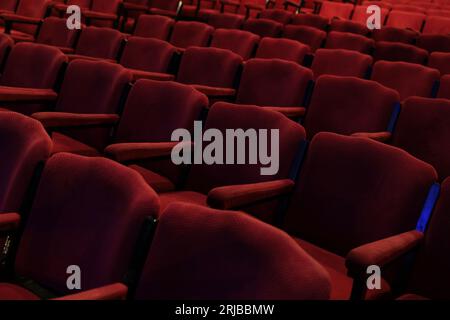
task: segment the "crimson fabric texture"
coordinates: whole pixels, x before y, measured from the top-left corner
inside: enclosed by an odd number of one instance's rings
[[[399,102],[399,96],[397,92],[387,88],[373,81],[365,80],[352,77],[343,77],[324,75],[317,80],[310,105],[307,110],[307,114],[304,124],[308,137],[311,138],[319,132],[325,131],[348,135],[358,132],[375,132],[386,131],[394,108],[395,104]]]
[[[243,29],[244,30],[251,32],[260,36],[261,37],[278,37],[281,33],[283,28],[283,24],[272,20],[267,19],[263,19],[249,18],[244,22]]]
[[[198,46],[203,47],[208,46],[209,42],[214,30],[213,27],[203,23],[190,21],[180,21],[175,24],[171,35],[170,42],[175,46],[181,48],[186,48],[190,46]]]
[[[351,19],[354,22],[360,23],[362,25],[366,26],[367,24],[367,19],[369,18],[370,14],[367,13],[367,9],[372,3],[367,4],[366,2],[365,4],[356,6],[355,5],[354,10]],[[381,7],[381,23],[383,26],[389,13],[389,9]]]
[[[414,156],[433,165],[442,180],[450,175],[450,149],[445,147],[450,138],[450,130],[448,123],[450,120],[450,101],[442,99],[433,99],[427,98],[413,97],[405,100],[392,140],[392,144],[407,151]]]
[[[82,269],[81,285],[82,291],[122,281],[131,259],[143,221],[148,216],[157,216],[159,208],[158,197],[137,173],[110,160],[102,158],[88,158],[67,154],[58,154],[49,159],[43,172],[32,209],[19,245],[15,266],[15,270],[18,275],[32,279],[41,285],[62,295],[75,292],[67,289],[67,266],[77,265]]]
[[[331,19],[335,18],[344,19],[350,19],[351,14],[353,10],[353,5],[349,3],[343,3],[327,1],[323,1],[321,4],[319,15],[326,18]]]
[[[19,0],[15,13],[18,15],[33,18],[43,19],[45,15],[50,2],[49,0]],[[22,23],[13,23],[12,26],[13,31],[17,31],[25,34],[34,35],[37,29],[37,25]]]
[[[326,41],[325,48],[330,49],[344,49],[358,51],[362,53],[371,53],[374,45],[374,41],[373,40],[361,35],[345,32],[341,32],[333,31],[329,33]]]
[[[425,50],[409,44],[389,42],[380,41],[375,44],[375,51],[373,55],[375,61],[381,60],[394,61],[401,61],[420,64],[424,64],[428,58],[428,52]]]
[[[141,37],[156,38],[162,40],[167,40],[174,25],[175,21],[168,17],[157,15],[141,15],[138,20],[134,31],[133,35]]]
[[[449,17],[427,16],[425,24],[422,33],[425,34],[450,34],[450,17]]]
[[[439,70],[441,75],[443,75],[450,74],[450,51],[449,53],[445,52],[434,52],[430,54],[428,62],[428,66],[435,69]]]
[[[14,44],[14,42],[12,39],[12,38],[5,34],[1,33],[0,36],[0,66],[3,66],[3,62],[4,63],[9,52]]]
[[[0,213],[13,212],[19,212],[29,186],[38,165],[43,163],[50,155],[52,144],[50,138],[45,131],[41,124],[37,121],[17,113],[2,111],[0,114],[0,148],[2,152],[0,159]]]
[[[221,29],[216,29],[213,35],[211,43],[211,47],[213,47],[230,50],[235,53],[240,55],[244,60],[251,58],[260,39],[260,37],[250,32],[245,31],[241,30]]]
[[[400,43],[413,44],[418,36],[418,32],[408,29],[403,29],[392,27],[385,26],[380,29],[374,30],[372,36],[375,41],[402,42]]]
[[[383,238],[414,229],[431,185],[437,180],[437,173],[430,165],[415,158],[403,150],[368,139],[343,136],[331,133],[319,133],[312,139],[305,162],[300,173],[290,206],[287,211],[284,226],[291,234],[333,253],[344,256],[353,248]]]
[[[327,35],[326,32],[310,26],[302,25],[286,25],[283,32],[283,37],[286,38],[298,41],[309,46],[312,52],[314,52],[321,47]]]
[[[431,97],[435,83],[439,80],[439,71],[421,65],[405,62],[379,61],[374,64],[371,79],[380,83],[399,92],[401,100],[403,100],[411,96]]]
[[[240,29],[242,26],[244,22],[244,16],[234,14],[226,13],[213,13],[211,14],[210,14],[208,19],[208,23],[216,29],[222,28],[227,29]]]
[[[240,212],[214,210],[188,204],[178,203],[170,206],[161,216],[136,294],[136,299],[182,299],[223,299],[227,300],[250,299],[270,299],[303,300],[328,299],[330,290],[329,277],[325,270],[302,249],[284,232]]]
[[[445,75],[441,78],[440,83],[439,91],[437,97],[440,98],[446,99],[450,99],[450,75]]]
[[[97,58],[110,59],[114,60],[118,58],[120,48],[125,37],[123,34],[116,30],[108,28],[90,27],[83,28],[75,50],[75,54]]]
[[[422,13],[408,12],[394,10],[389,13],[389,15],[385,26],[392,27],[403,29],[410,29],[415,31],[419,33],[421,29],[426,17],[426,15]]]
[[[54,17],[47,17],[43,22],[40,28],[39,33],[36,39],[36,43],[38,43],[55,46],[63,48],[74,48],[76,38],[78,34],[78,30],[69,30],[66,25],[68,20]]]
[[[316,51],[311,68],[315,79],[324,74],[327,74],[341,76],[350,76],[354,77],[365,78],[373,61],[372,57],[368,55],[360,53],[356,51],[343,49],[320,49]]]
[[[431,35],[427,34],[423,34],[421,35],[420,35],[417,41],[417,46],[426,50],[430,52],[436,52],[434,51],[443,52],[450,52],[450,35],[437,35],[433,34]]]
[[[256,58],[273,59],[275,58],[294,62],[302,64],[306,55],[310,52],[310,48],[306,45],[294,40],[281,38],[274,38],[266,37],[261,40],[255,55]]]
[[[367,24],[362,24],[358,22],[347,20],[332,19],[330,26],[330,30],[332,31],[345,32],[353,33],[362,35],[366,36],[369,32],[369,30],[366,25]]]
[[[5,0],[0,3],[0,11],[5,12],[14,12],[16,8],[18,1],[19,0]]]
[[[276,59],[269,60],[256,58],[249,60],[245,63],[238,92],[236,102],[242,104],[250,104],[264,106],[294,107],[303,105],[309,83],[312,81],[313,75],[310,70],[293,62]]]
[[[325,30],[328,24],[328,19],[314,14],[304,14],[300,13],[300,14],[295,15],[292,17],[291,24],[294,25],[303,25],[313,27],[318,29]]]
[[[292,15],[292,13],[288,11],[280,9],[267,9],[265,10],[264,10],[260,13],[259,18],[268,19],[276,21],[283,24],[286,24],[290,22]]]

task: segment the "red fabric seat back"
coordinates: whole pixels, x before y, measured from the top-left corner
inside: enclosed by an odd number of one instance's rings
[[[302,64],[306,55],[310,52],[310,47],[299,42],[294,40],[282,38],[273,38],[267,37],[262,39],[259,45],[255,56],[256,58],[271,59],[280,59],[295,62],[299,64]]]
[[[446,99],[450,99],[450,75],[445,75],[441,78],[440,83],[440,85],[437,97],[440,98]]]
[[[43,163],[50,155],[52,147],[51,140],[42,126],[39,122],[23,115],[11,112],[0,112],[0,148],[2,151],[2,156],[0,160],[0,213],[15,212],[19,212],[23,203],[26,193],[29,188],[32,178],[38,165]]]
[[[307,155],[297,182],[297,186],[286,215],[284,226],[287,231],[305,240],[344,257],[351,249],[367,243],[414,229],[418,220],[430,187],[437,180],[437,174],[431,166],[413,157],[403,150],[368,139],[344,136],[324,132],[316,135],[311,142]]]
[[[211,43],[211,47],[213,47],[230,50],[239,55],[245,60],[250,59],[261,37],[250,32],[245,31],[241,30],[223,29],[216,29],[213,35]]]
[[[116,14],[118,11],[120,4],[123,0],[92,0],[91,6],[91,10],[97,12]]]
[[[450,35],[422,34],[421,34],[417,40],[417,46],[426,50],[429,52],[436,52],[434,51],[443,52],[450,52]]]
[[[372,57],[368,55],[360,53],[356,51],[341,49],[320,49],[316,51],[311,68],[314,74],[315,79],[324,74],[340,76],[349,76],[361,78],[365,78],[373,61]]]
[[[78,34],[78,30],[69,30],[66,26],[67,20],[54,17],[47,17],[42,24],[38,35],[36,41],[38,43],[61,47],[68,48],[74,47],[75,41]]]
[[[179,0],[151,0],[150,3],[150,7],[152,8],[156,8],[175,12],[177,10],[179,2]]]
[[[136,36],[152,38],[156,38],[162,40],[167,40],[174,25],[175,21],[168,17],[157,15],[140,15],[133,34]]]
[[[260,14],[259,18],[267,19],[275,21],[284,24],[286,24],[290,22],[292,15],[290,12],[282,9],[266,9],[268,10],[263,10]]]
[[[83,28],[75,50],[76,54],[105,59],[117,59],[122,43],[125,38],[123,34],[116,30],[108,28],[101,28],[92,26]]]
[[[439,70],[442,76],[443,75],[450,74],[450,52],[446,53],[447,52],[434,52],[430,54],[428,62],[428,66],[435,69]]]
[[[345,32],[341,32],[333,31],[328,34],[326,42],[325,48],[330,49],[344,49],[357,51],[363,53],[369,53],[372,51],[374,44],[373,40],[361,35]]]
[[[420,64],[424,64],[428,58],[428,53],[426,50],[418,48],[412,45],[402,43],[386,42],[380,41],[375,44],[374,60],[377,61],[381,60],[394,61],[401,61]]]
[[[307,26],[314,27],[318,29],[325,30],[328,24],[328,19],[314,14],[303,14],[299,14],[293,15],[291,22],[292,25],[302,25]]]
[[[426,20],[425,25],[423,31],[424,34],[439,34],[446,35],[450,34],[450,16],[446,17],[428,16]]]
[[[302,25],[286,25],[283,32],[283,37],[286,38],[298,41],[304,44],[310,46],[311,52],[315,52],[319,48],[321,47],[327,35],[326,32],[313,27]]]
[[[409,29],[400,29],[398,28],[385,26],[380,29],[372,31],[372,37],[376,42],[380,41],[399,42],[409,44],[413,44],[416,40],[419,35],[417,32]]]
[[[12,38],[5,34],[0,34],[0,67],[3,67],[4,61],[5,63],[6,58],[9,53],[11,49],[14,44],[14,42],[12,39]]]
[[[35,18],[44,18],[49,4],[51,0],[20,0],[17,7],[16,12],[17,15],[25,16]],[[37,26],[32,24],[13,23],[12,29],[16,30],[32,35],[34,35],[37,29]]]
[[[249,31],[262,37],[279,37],[282,31],[283,27],[281,23],[271,20],[267,19],[262,19],[250,18],[243,24],[243,30]]]
[[[2,0],[0,4],[0,11],[4,11],[15,12],[17,6],[18,0]]]
[[[367,25],[367,21],[371,14],[367,14],[367,9],[371,3],[367,4],[361,5],[355,6],[351,20],[355,22],[357,22],[364,25],[365,26]],[[389,9],[383,8],[381,8],[381,25],[383,26],[389,13]]]
[[[157,216],[159,209],[159,201],[157,195],[136,172],[108,159],[83,157],[76,155],[60,153],[49,159],[43,172],[32,209],[19,245],[15,266],[16,274],[32,279],[41,285],[61,295],[75,293],[67,288],[67,270],[69,266],[76,265],[81,269],[81,289],[86,290],[122,281],[131,259],[144,219],[149,216]]]
[[[216,29],[222,28],[227,29],[240,29],[242,26],[244,22],[244,16],[236,15],[237,14],[221,13],[212,13],[211,15],[210,13],[208,20],[208,24],[212,26]]]
[[[338,2],[324,1],[321,6],[319,14],[321,16],[330,19],[334,18],[345,19],[350,19],[351,14],[353,10],[353,5],[349,3],[342,3]]]
[[[410,29],[415,31],[420,32],[426,17],[426,15],[422,13],[410,12],[392,10],[389,15],[386,24],[386,26],[394,27],[402,29]]]
[[[206,24],[198,22],[186,21],[178,21],[174,26],[170,41],[174,46],[182,48],[186,48],[192,46],[197,46],[204,47],[208,46],[211,36],[214,30],[212,27]]]

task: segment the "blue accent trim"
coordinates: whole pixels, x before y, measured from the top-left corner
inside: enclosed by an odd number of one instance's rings
[[[297,152],[289,173],[289,178],[295,181],[302,166],[309,144],[308,140],[304,140],[300,143],[299,147],[298,152]]]
[[[428,195],[423,208],[418,222],[416,228],[416,230],[421,232],[425,232],[426,229],[430,218],[438,198],[440,193],[440,186],[438,183],[434,183],[430,188]]]
[[[391,115],[387,129],[388,132],[393,133],[394,130],[400,113],[401,111],[401,106],[399,102],[397,102],[394,106],[394,108]]]

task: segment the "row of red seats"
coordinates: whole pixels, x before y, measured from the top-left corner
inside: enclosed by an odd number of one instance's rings
[[[450,244],[447,231],[450,200],[450,180],[444,181],[436,208],[432,214],[438,195],[437,175],[432,167],[399,149],[366,139],[321,132],[312,139],[295,184],[292,180],[262,181],[256,166],[195,165],[190,169],[187,190],[156,194],[137,173],[123,166],[102,158],[87,158],[63,153],[50,157],[53,144],[38,121],[10,112],[0,112],[0,141],[2,149],[7,151],[2,158],[0,189],[9,191],[0,199],[0,229],[10,236],[13,246],[7,246],[6,282],[0,283],[0,298],[5,299],[32,299],[61,297],[67,299],[181,299],[332,299],[391,297],[405,299],[448,299],[448,251]],[[206,127],[223,129],[230,127],[280,129],[283,175],[289,171],[285,166],[295,159],[305,133],[301,126],[274,112],[257,107],[219,103],[211,108]],[[290,194],[291,200],[279,222],[282,232],[241,212],[209,210],[206,205],[223,209],[244,210],[256,215],[268,207],[260,204]],[[383,290],[365,292],[366,269],[371,265],[379,265],[383,271]],[[75,294],[66,287],[67,267],[78,265],[82,272],[80,293]],[[206,200],[202,190],[220,183],[227,185],[210,191]],[[401,261],[417,248],[419,252],[406,264]],[[169,86],[168,82],[145,82],[140,85]],[[46,161],[41,174],[33,179],[36,167]],[[30,206],[22,206],[26,194],[31,195]],[[20,236],[13,237],[10,231],[23,227]],[[253,277],[256,268],[260,277]]]

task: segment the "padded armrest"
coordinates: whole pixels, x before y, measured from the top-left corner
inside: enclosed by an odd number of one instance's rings
[[[278,112],[284,114],[286,117],[291,118],[296,118],[304,116],[306,112],[306,109],[303,107],[274,107],[266,106],[263,108],[270,110]]]
[[[149,143],[124,143],[112,144],[105,148],[104,152],[111,158],[119,162],[123,162],[140,160],[149,159],[157,157],[170,156],[172,152],[172,149],[180,142],[151,142]]]
[[[128,292],[128,288],[123,284],[117,283],[111,285],[89,290],[82,292],[54,299],[52,300],[125,300]]]
[[[87,10],[82,12],[82,15],[87,18],[91,19],[102,20],[116,20],[118,15],[99,12]]]
[[[10,231],[15,229],[19,226],[20,222],[20,215],[16,213],[0,213],[0,231]]]
[[[192,85],[195,89],[201,92],[210,97],[234,97],[236,93],[236,90],[232,88],[227,88],[213,87],[201,85]]]
[[[66,54],[67,57],[69,61],[70,62],[77,59],[80,59],[92,61],[100,61],[113,63],[117,63],[117,61],[112,59],[103,58],[93,57],[83,55],[75,54]]]
[[[58,96],[56,92],[51,89],[44,89],[24,88],[14,87],[0,86],[0,103],[11,102],[22,102],[26,103],[33,102],[37,103],[40,102],[48,102],[55,101]]]
[[[115,114],[79,114],[73,113],[51,112],[39,112],[32,115],[33,118],[40,121],[45,128],[64,127],[76,127],[87,126],[114,125],[119,121],[120,117]]]
[[[161,73],[155,72],[150,72],[141,70],[131,69],[127,69],[132,73],[133,79],[135,82],[139,79],[146,79],[162,81],[171,81],[175,80],[175,76],[172,74]]]
[[[420,232],[416,230],[412,230],[401,234],[363,245],[352,250],[347,255],[346,260],[346,264],[349,274],[354,277],[357,277],[361,275],[366,275],[367,266],[373,265],[384,266],[405,254],[420,244],[424,235]]]
[[[377,132],[371,133],[361,132],[352,134],[352,136],[356,137],[367,138],[377,141],[381,142],[385,142],[389,141],[392,136],[391,132],[386,131],[384,132]]]
[[[19,15],[11,13],[2,13],[4,14],[0,14],[0,19],[2,19],[6,21],[7,22],[14,23],[14,22],[18,23],[33,24],[38,24],[42,22],[42,19],[38,18],[34,18],[26,16]]]
[[[269,200],[291,192],[294,188],[294,182],[289,179],[282,179],[284,180],[279,180],[257,183],[252,184],[234,185],[215,188],[208,193],[207,204],[213,208],[227,210],[240,208],[247,205],[250,205],[256,202],[264,200]]]
[[[220,1],[222,5],[226,5],[231,6],[238,7],[240,6],[240,2],[239,1],[227,0],[220,0]]]

